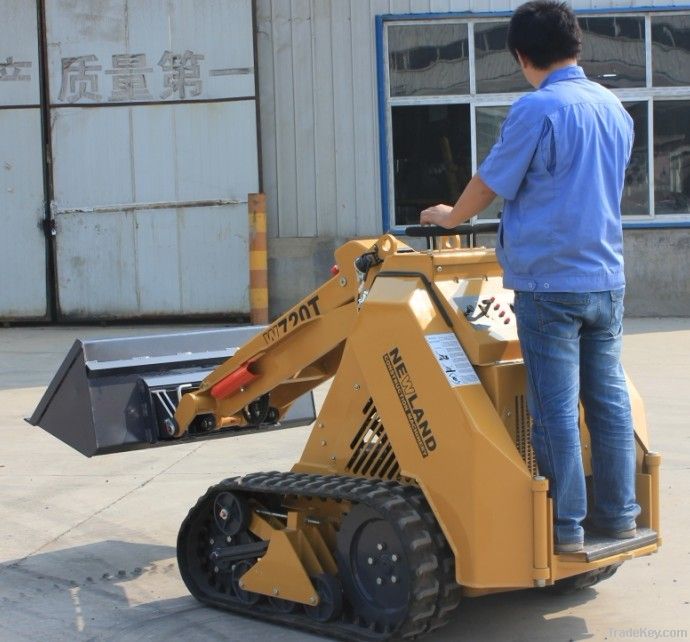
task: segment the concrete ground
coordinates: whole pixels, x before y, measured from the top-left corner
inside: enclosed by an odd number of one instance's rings
[[[156,328],[13,328],[0,330],[0,640],[93,640],[284,641],[306,641],[322,639],[201,606],[190,597],[178,574],[174,550],[178,527],[190,506],[207,487],[225,477],[259,470],[286,469],[298,458],[309,429],[298,428],[268,436],[256,435],[86,459],[39,429],[28,426],[22,419],[30,414],[75,336],[108,336],[154,332]],[[626,563],[612,579],[575,595],[557,597],[535,590],[465,600],[450,626],[430,638],[436,640],[557,641],[635,639],[687,639],[690,635],[690,394],[690,319],[628,319],[623,353],[625,366],[645,399],[653,447],[663,454],[662,474],[664,545],[659,554]]]

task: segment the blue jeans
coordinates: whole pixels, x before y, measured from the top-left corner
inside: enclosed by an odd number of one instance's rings
[[[596,528],[617,531],[633,528],[640,509],[635,500],[635,445],[629,396],[620,360],[624,289],[612,291],[581,293],[547,293],[515,292],[515,310],[520,341],[527,372],[528,404],[533,420],[532,441],[540,473],[549,479],[555,514],[555,536],[558,543],[575,543],[583,540],[584,534],[582,523],[585,518]],[[593,506],[587,511],[587,497],[579,436],[579,399],[582,403],[591,439],[593,482]]]

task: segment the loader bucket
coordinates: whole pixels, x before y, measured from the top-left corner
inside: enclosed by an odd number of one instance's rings
[[[28,421],[32,425],[39,426],[86,456],[98,455],[156,446],[188,442],[193,439],[224,437],[309,424],[316,418],[312,392],[297,399],[279,423],[273,422],[212,431],[192,430],[182,439],[171,439],[162,427],[165,419],[173,413],[181,395],[195,387],[217,366],[234,354],[237,349],[263,328],[256,326],[179,333],[86,341],[76,340]]]

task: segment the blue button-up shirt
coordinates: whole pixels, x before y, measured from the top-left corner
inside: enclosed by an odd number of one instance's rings
[[[552,72],[538,89],[515,102],[504,123],[498,140],[478,170],[481,179],[505,201],[497,242],[497,255],[504,271],[504,286],[514,290],[581,292],[617,289],[625,284],[623,268],[623,245],[620,207],[625,171],[632,150],[633,122],[619,101],[610,91],[587,79],[581,67],[569,66]]]

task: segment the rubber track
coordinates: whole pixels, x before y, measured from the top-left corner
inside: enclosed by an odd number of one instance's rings
[[[270,472],[251,474],[241,478],[231,478],[211,487],[197,502],[181,525],[178,541],[178,560],[182,577],[193,596],[203,603],[235,612],[340,639],[373,642],[392,639],[410,639],[442,626],[459,602],[460,589],[454,579],[454,560],[445,539],[421,491],[415,487],[402,485],[395,482],[346,476],[324,476],[299,473]],[[208,505],[214,495],[223,490],[246,493],[278,496],[291,495],[347,501],[366,505],[376,511],[392,525],[405,545],[410,566],[417,570],[412,575],[411,597],[406,616],[396,629],[379,629],[346,609],[338,620],[321,624],[300,613],[288,614],[279,613],[263,602],[253,606],[247,606],[213,590],[212,586],[200,587],[188,569],[198,561],[187,559],[187,539],[195,520],[207,518]]]
[[[436,519],[423,494],[416,487],[409,486],[405,487],[406,496],[419,512],[424,520],[430,527],[435,537],[441,569],[441,582],[437,598],[435,617],[429,624],[426,631],[432,631],[446,625],[459,605],[461,598],[461,586],[456,582],[455,569],[455,557],[450,548],[444,535],[438,526]]]
[[[581,574],[558,580],[551,586],[546,589],[555,595],[567,595],[593,586],[615,574],[622,563],[606,566]]]

